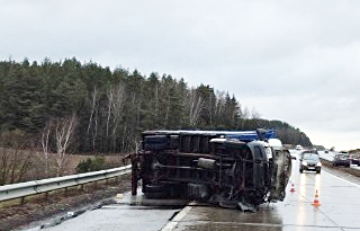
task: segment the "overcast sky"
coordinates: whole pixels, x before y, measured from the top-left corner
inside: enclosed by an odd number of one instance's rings
[[[254,108],[260,113],[262,118],[282,120],[305,132],[314,144],[321,144],[328,148],[335,146],[337,150],[360,148],[360,0],[263,0],[224,0],[220,1],[206,0],[133,0],[129,1],[115,0],[41,0],[0,0],[0,60],[12,59],[21,62],[26,57],[31,61],[42,62],[46,56],[55,62],[74,57],[83,62],[92,61],[111,68],[121,67],[132,71],[136,68],[144,75],[148,76],[152,72],[169,74],[178,79],[183,78],[191,86],[196,86],[201,83],[208,84],[216,89],[234,94],[243,107]]]

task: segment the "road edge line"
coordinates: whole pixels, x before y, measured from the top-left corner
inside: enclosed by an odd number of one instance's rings
[[[193,202],[190,202],[187,206],[182,209],[178,214],[161,229],[161,231],[172,231],[185,216],[189,213],[192,208]]]
[[[329,175],[333,177],[341,180],[354,186],[360,188],[360,185],[357,184],[350,181],[334,175],[332,173],[328,172],[327,172]]]

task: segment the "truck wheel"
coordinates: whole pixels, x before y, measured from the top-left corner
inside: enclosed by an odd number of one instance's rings
[[[299,172],[302,173],[303,173],[303,169],[300,169]]]
[[[162,192],[151,192],[153,193],[148,192],[144,194],[146,198],[151,199],[163,199],[167,197],[167,194]]]
[[[319,174],[321,173],[321,170],[317,170],[316,173]]]

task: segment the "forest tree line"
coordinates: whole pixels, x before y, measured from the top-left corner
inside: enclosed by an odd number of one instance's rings
[[[132,72],[119,68],[112,71],[108,67],[104,67],[92,62],[83,64],[74,58],[58,62],[51,62],[48,58],[39,64],[35,62],[30,63],[26,58],[23,62],[10,61],[0,61],[0,134],[7,134],[15,131],[19,131],[37,138],[35,140],[44,152],[101,153],[110,153],[129,152],[135,149],[142,131],[153,129],[196,129],[219,130],[250,130],[258,128],[274,128],[283,143],[311,146],[311,141],[304,133],[285,122],[262,119],[259,113],[242,106],[235,96],[223,91],[218,91],[208,85],[201,85],[195,88],[188,86],[184,79],[179,80],[165,74],[161,76],[155,72],[146,77],[136,70]]]

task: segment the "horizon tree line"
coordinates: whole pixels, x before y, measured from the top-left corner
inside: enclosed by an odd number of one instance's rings
[[[311,141],[304,133],[284,122],[278,121],[269,121],[262,118],[255,108],[250,111],[247,107],[243,107],[234,95],[203,84],[197,87],[189,87],[182,77],[180,81],[167,74],[160,75],[154,72],[148,76],[144,76],[137,70],[130,72],[124,69],[118,68],[111,72],[108,66],[104,68],[93,62],[82,64],[74,58],[58,62],[52,62],[46,58],[40,65],[35,61],[31,63],[26,59],[21,63],[9,60],[0,62],[0,89],[2,93],[0,97],[0,134],[18,130],[38,137],[39,146],[46,152],[50,151],[58,153],[74,152],[79,153],[116,153],[133,151],[142,131],[157,129],[197,129],[220,130],[251,130],[259,127],[276,129],[279,137],[284,143],[299,144],[306,146],[312,146]],[[64,125],[72,121],[71,129]]]

